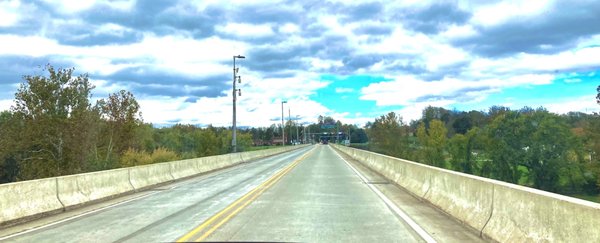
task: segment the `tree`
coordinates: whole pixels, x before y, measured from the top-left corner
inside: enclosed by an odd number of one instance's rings
[[[565,122],[556,115],[551,114],[544,110],[538,110],[524,117],[526,130],[526,141],[529,140],[528,148],[526,151],[526,161],[525,165],[528,169],[534,187],[544,190],[556,192],[559,188],[559,173],[561,169],[569,159],[567,156],[569,151],[573,149],[574,138]]]
[[[364,143],[368,142],[368,139],[367,134],[365,131],[365,129],[357,128],[353,130],[352,129],[350,136],[350,142],[353,143]]]
[[[447,135],[447,130],[442,121],[436,119],[430,120],[430,125],[428,129],[426,127],[424,123],[422,122],[417,129],[417,137],[421,146],[420,151],[420,156],[422,161],[427,164],[432,165],[443,168],[447,167],[446,166],[444,154],[444,149],[446,145]]]
[[[597,88],[597,91],[598,93],[596,97],[596,101],[599,105],[600,103],[600,84]]]
[[[21,140],[19,137],[23,130],[22,122],[16,118],[12,112],[8,111],[2,111],[0,114],[0,183],[12,182],[16,180],[19,172],[17,160],[20,154],[18,150],[19,146],[17,145]]]
[[[136,147],[135,141],[136,129],[142,123],[141,114],[139,110],[140,107],[132,93],[124,90],[121,90],[120,92],[109,95],[108,99],[98,101],[98,107],[102,112],[102,116],[106,121],[106,125],[102,134],[105,134],[102,145],[103,149],[105,153],[104,160],[106,163],[110,163],[115,160],[117,156],[123,153],[128,149]]]
[[[449,122],[450,118],[450,112],[447,110],[441,107],[436,107],[428,106],[423,110],[422,115],[422,119],[421,119],[425,124],[425,128],[428,129],[432,120],[439,120],[443,122],[445,124]]]
[[[472,128],[472,122],[470,117],[465,112],[461,112],[458,116],[452,123],[452,127],[456,133],[461,134],[466,134],[468,130]]]
[[[23,153],[19,161],[19,179],[30,179],[54,176],[85,171],[86,163],[91,157],[94,143],[93,125],[98,111],[92,108],[89,101],[93,85],[89,82],[87,73],[73,78],[73,69],[54,69],[51,65],[47,65],[48,77],[39,75],[35,76],[23,76],[26,83],[22,84],[15,95],[15,104],[11,109],[22,122],[24,127],[21,139],[23,142],[19,148]]]
[[[486,143],[485,150],[491,159],[485,161],[482,170],[482,174],[487,177],[501,180],[513,183],[518,183],[521,176],[521,172],[518,165],[523,164],[528,146],[526,140],[527,139],[526,130],[523,124],[523,120],[518,112],[512,111],[503,111],[495,117],[486,129]]]
[[[403,122],[401,117],[397,116],[394,112],[391,112],[386,115],[377,118],[373,123],[369,125],[368,132],[372,146],[376,150],[393,156],[405,158],[409,157],[408,136],[408,127]]]
[[[473,153],[475,147],[477,142],[478,144],[480,129],[476,127],[469,130],[465,135],[461,134],[457,134],[450,139],[448,143],[448,151],[450,155],[451,159],[450,161],[454,170],[470,174],[474,174],[477,166]]]

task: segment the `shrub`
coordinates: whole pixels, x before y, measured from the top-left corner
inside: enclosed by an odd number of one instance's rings
[[[151,156],[152,163],[166,162],[173,161],[181,159],[180,158],[176,153],[165,148],[160,147],[154,150]]]

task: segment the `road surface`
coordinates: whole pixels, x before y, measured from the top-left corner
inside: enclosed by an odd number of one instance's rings
[[[347,158],[345,159],[328,145],[314,145],[294,151],[247,163],[131,195],[9,228],[0,231],[0,241],[15,242],[154,242],[177,241],[226,241],[347,242],[414,242],[437,241],[473,242],[482,240],[475,233],[435,209],[416,199],[387,181]]]

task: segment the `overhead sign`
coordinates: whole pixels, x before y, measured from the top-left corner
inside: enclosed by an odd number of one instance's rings
[[[334,124],[325,124],[321,125],[321,128],[324,129],[331,129],[336,127],[336,125]]]

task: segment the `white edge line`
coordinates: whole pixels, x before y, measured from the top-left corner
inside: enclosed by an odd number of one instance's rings
[[[392,211],[400,217],[424,240],[429,243],[433,243],[438,242],[432,237],[422,228],[414,221],[404,212],[399,208],[386,196],[378,189],[373,185],[368,183],[366,178],[336,151],[334,150],[338,157],[344,161],[360,178],[369,188],[377,194]]]
[[[6,240],[15,237],[25,234],[40,230],[59,224],[75,219],[94,213],[115,207],[126,203],[144,198],[161,192],[163,191],[158,191],[156,192],[150,193],[146,195],[141,196],[124,201],[120,202],[104,207],[96,209],[77,215],[60,220],[55,222],[30,229],[9,235],[2,237],[0,237],[0,241]]]

